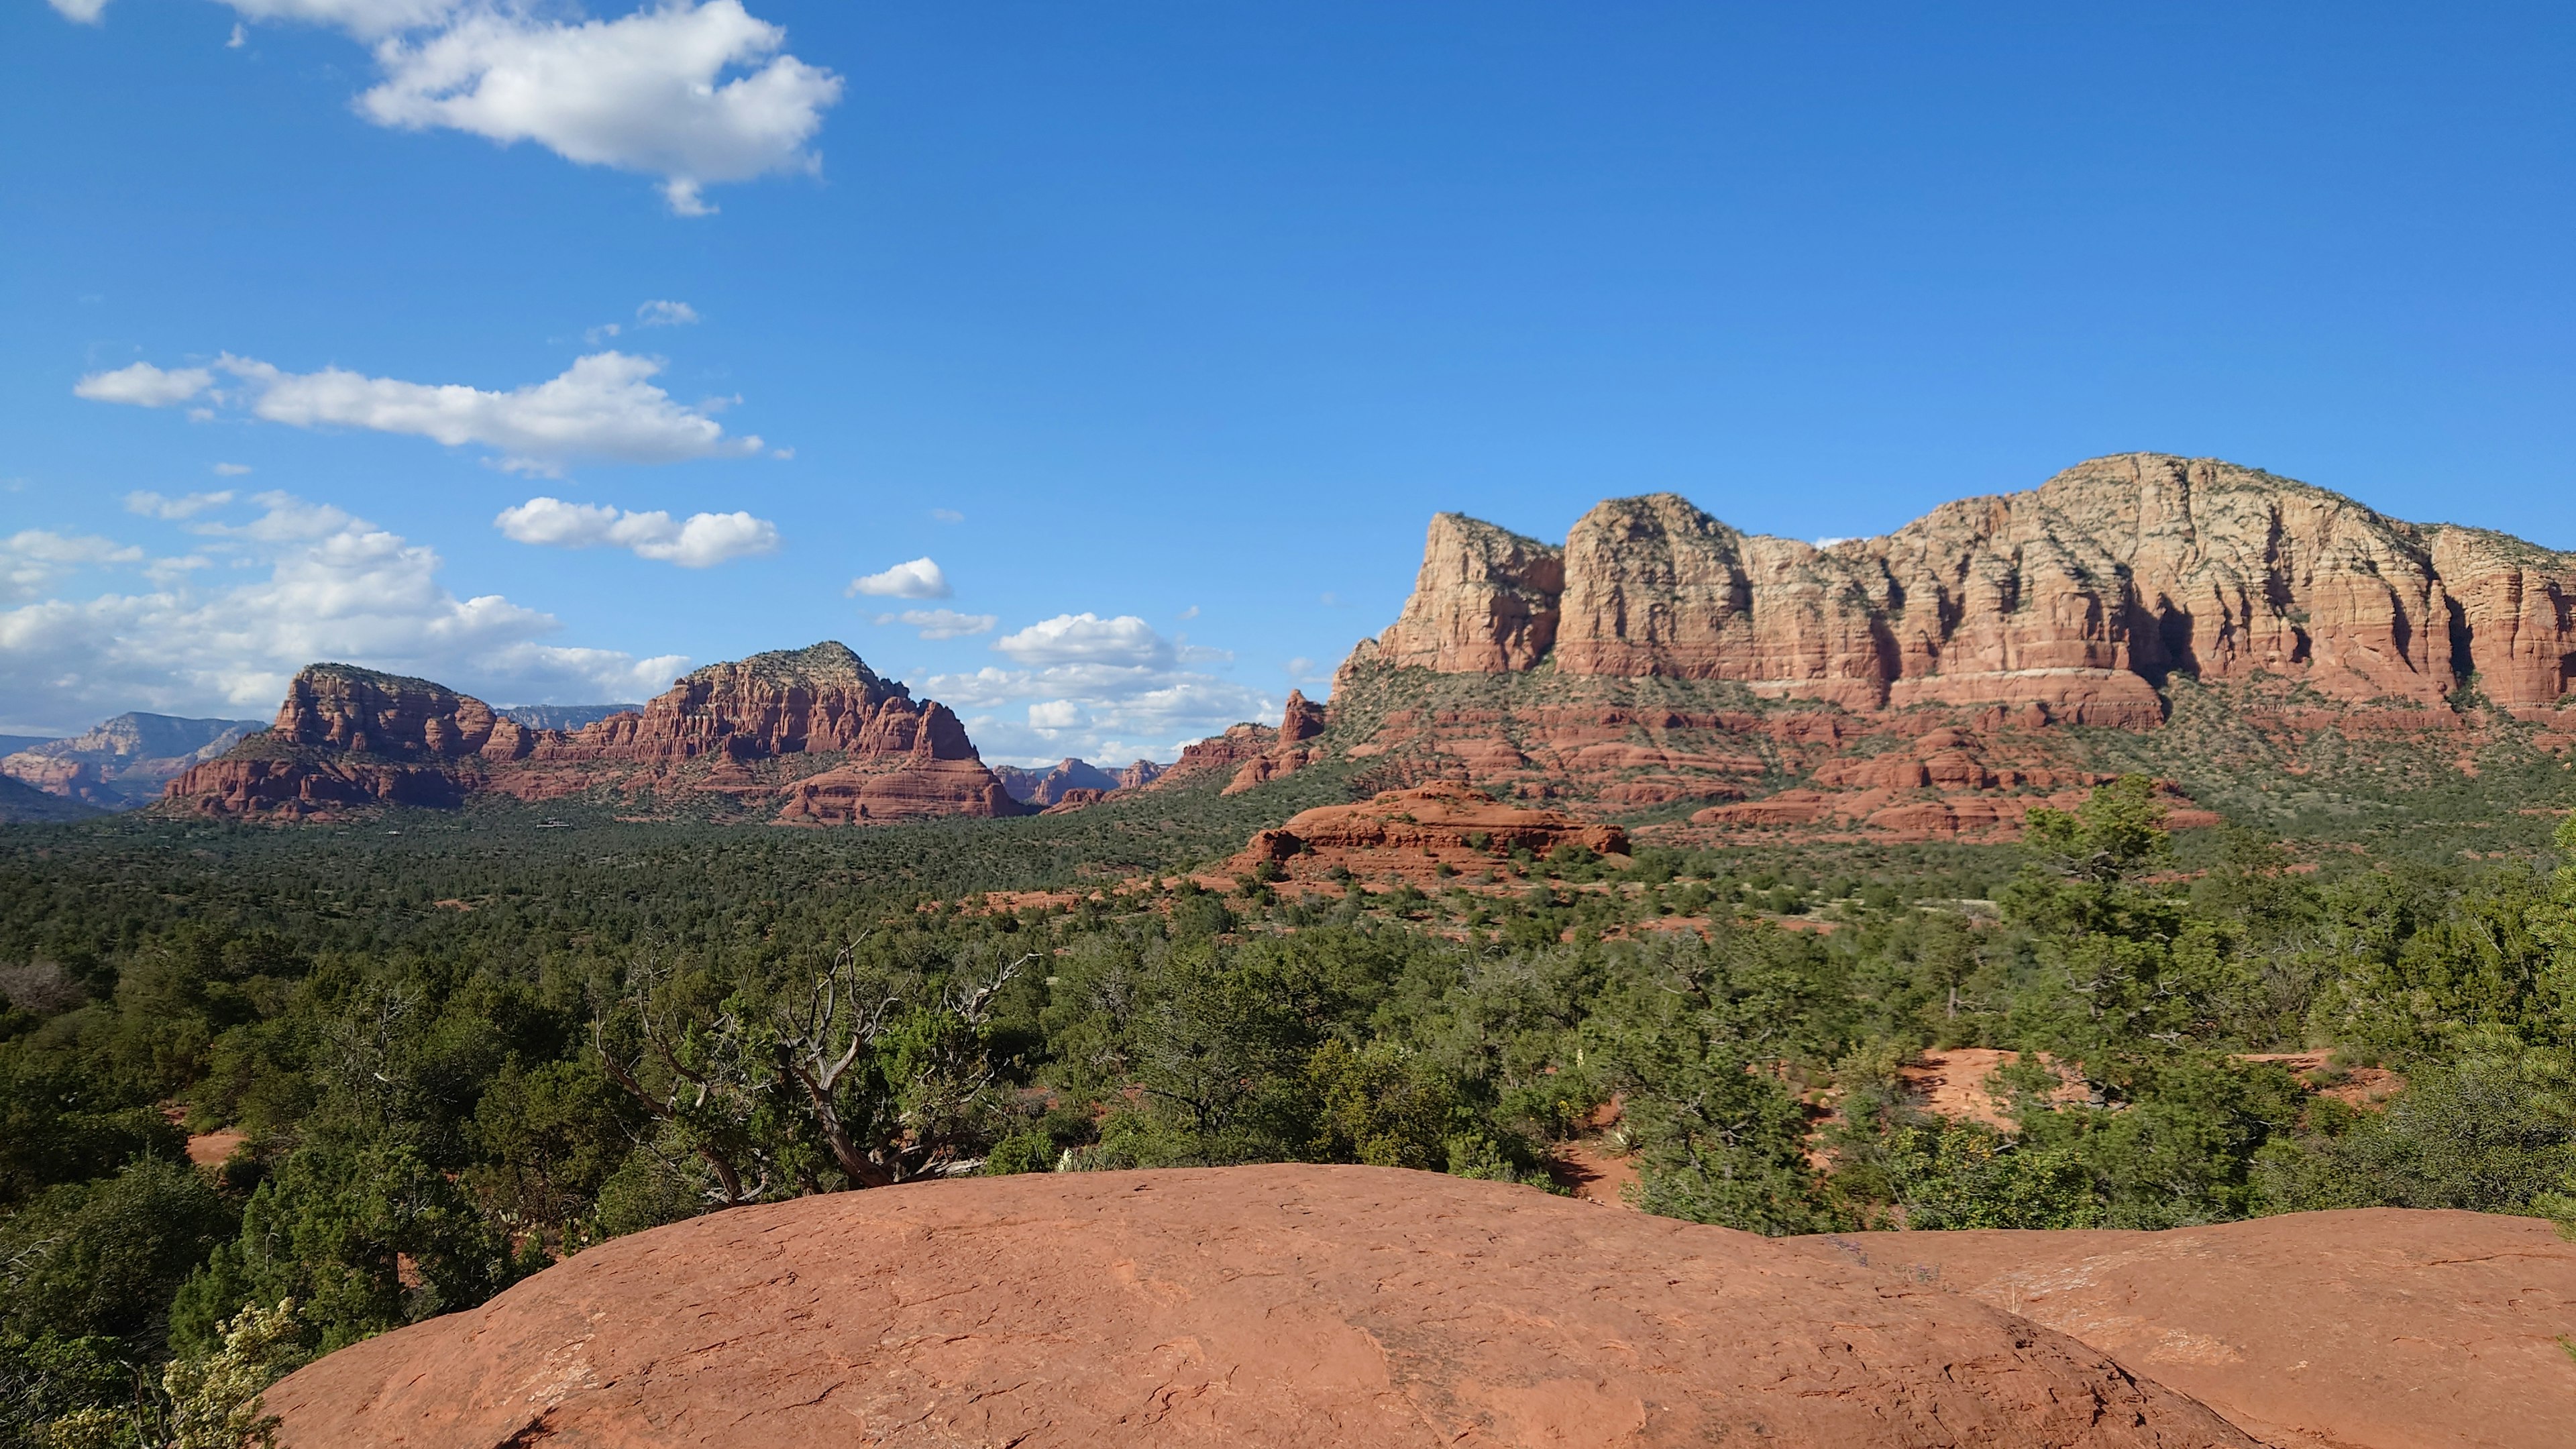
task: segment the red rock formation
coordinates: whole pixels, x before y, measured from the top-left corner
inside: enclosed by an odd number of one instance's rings
[[[1277,739],[1281,746],[1292,746],[1324,734],[1328,724],[1328,710],[1324,705],[1307,700],[1300,690],[1292,689],[1287,698]]]
[[[1223,733],[1185,746],[1179,759],[1161,772],[1145,787],[1151,789],[1175,788],[1204,775],[1221,771],[1231,776],[1239,767],[1268,753],[1276,744],[1277,730],[1267,726],[1247,722],[1233,725]]]
[[[1866,1262],[1906,1282],[1928,1283],[2072,1335],[2135,1373],[2206,1404],[2277,1449],[2432,1449],[2436,1446],[2548,1449],[2576,1442],[2576,1400],[2560,1335],[2576,1320],[2576,1249],[2540,1220],[2463,1212],[2374,1209],[2290,1215],[2160,1232],[2010,1231],[1866,1233],[1782,1243],[1820,1263]]]
[[[2070,1338],[1968,1297],[1730,1230],[1618,1212],[1513,1186],[1374,1167],[1266,1166],[1134,1173],[1062,1173],[932,1182],[725,1211],[594,1247],[489,1302],[338,1350],[268,1390],[283,1449],[560,1444],[602,1449],[754,1443],[788,1449],[854,1444],[1347,1446],[1692,1445],[1741,1442],[1806,1449],[2254,1449],[2218,1415]]]
[[[1024,814],[984,766],[954,713],[879,677],[843,645],[826,643],[712,666],[693,672],[639,713],[617,713],[574,732],[531,729],[437,683],[337,665],[316,665],[296,677],[273,729],[171,782],[170,807],[211,815],[301,815],[373,803],[451,806],[483,790],[536,801],[597,791],[710,792],[744,801],[779,800],[784,823],[847,823],[941,815]]]
[[[2526,713],[2542,713],[2576,689],[2576,557],[2541,550],[2505,535],[2452,525],[2434,533],[2432,557],[2457,610],[2453,638],[2463,636],[2479,691],[2497,704]]]
[[[1625,854],[1629,843],[1621,827],[1587,823],[1561,811],[1525,809],[1503,804],[1482,792],[1456,783],[1438,783],[1382,793],[1365,802],[1314,808],[1295,815],[1281,828],[1259,831],[1227,868],[1233,873],[1279,865],[1291,879],[1319,879],[1337,868],[1364,876],[1430,873],[1440,865],[1485,867],[1522,849],[1542,857],[1562,845],[1578,845],[1604,855]]]
[[[1549,653],[1555,638],[1565,568],[1560,550],[1457,513],[1442,513],[1432,520],[1414,593],[1399,620],[1379,640],[1385,662],[1395,667],[1422,666],[1446,672],[1499,672],[1529,669]]]
[[[1326,732],[1330,713],[1324,705],[1306,700],[1301,691],[1292,689],[1286,702],[1281,726],[1271,735],[1264,749],[1236,766],[1234,774],[1220,794],[1235,795],[1295,772],[1322,756],[1322,746],[1312,743]]]
[[[2142,454],[2090,460],[2028,492],[1949,503],[1891,535],[1824,547],[1739,533],[1671,494],[1609,501],[1577,522],[1563,553],[1451,514],[1435,520],[1418,585],[1401,618],[1345,668],[1422,666],[1446,672],[1516,672],[1550,660],[1562,675],[1734,680],[1766,695],[1819,699],[1858,709],[1931,703],[2037,705],[2055,722],[2147,727],[2162,717],[2154,685],[2175,670],[2209,681],[2282,674],[2355,702],[2384,696],[2436,707],[2471,668],[2492,701],[2517,710],[2549,707],[2576,682],[2576,558],[2473,530],[2404,524],[2323,489],[2218,462]]]

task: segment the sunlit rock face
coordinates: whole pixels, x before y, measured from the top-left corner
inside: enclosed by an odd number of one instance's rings
[[[638,712],[620,712],[573,731],[532,728],[437,683],[336,664],[317,664],[297,675],[271,729],[171,781],[166,807],[197,814],[303,816],[378,802],[451,807],[482,791],[537,801],[599,792],[728,797],[784,823],[859,823],[937,815],[1010,815],[1024,812],[983,765],[961,722],[946,708],[877,675],[843,645],[828,642],[709,666],[684,677]]]
[[[1814,544],[1742,533],[1671,494],[1605,501],[1582,517],[1561,550],[1452,513],[1433,520],[1416,589],[1396,624],[1354,654],[1350,667],[1417,666],[1448,673],[1553,670],[1569,676],[1730,680],[1766,696],[1816,699],[1862,710],[1930,703],[2036,705],[2060,722],[2143,727],[2161,718],[2155,686],[2177,671],[2209,682],[2285,676],[2335,698],[2438,705],[2471,676],[2490,702],[2509,709],[2548,709],[2576,684],[2576,558],[2482,530],[2401,522],[2323,489],[2219,461],[2134,453],[2087,461],[2026,492],[1954,501],[1884,537]]]

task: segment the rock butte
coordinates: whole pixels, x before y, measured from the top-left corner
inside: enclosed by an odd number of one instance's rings
[[[209,815],[291,818],[381,802],[451,808],[480,791],[539,801],[602,790],[730,797],[746,804],[776,802],[775,821],[794,824],[856,823],[944,815],[1016,815],[1025,811],[982,764],[954,713],[878,676],[842,644],[828,642],[699,668],[636,713],[617,713],[574,732],[531,728],[436,683],[337,664],[316,664],[297,675],[271,729],[172,780],[162,808]]]
[[[2396,521],[2329,491],[2221,462],[2139,453],[2081,463],[2028,492],[1952,502],[1886,537],[1813,544],[1741,534],[1672,494],[1602,502],[1556,547],[1453,513],[1434,518],[1414,591],[1394,625],[1356,647],[1336,675],[1329,746],[1389,784],[1445,777],[1508,795],[1614,813],[1700,803],[1688,822],[1639,826],[1658,843],[1828,836],[1875,840],[2014,835],[2033,805],[2068,806],[2101,780],[2096,749],[2060,726],[2157,729],[2185,682],[2245,725],[2291,770],[2313,736],[2412,738],[2446,767],[2509,733],[2563,756],[2576,739],[2576,559],[2488,531]],[[2175,826],[2217,821],[2176,793]]]
[[[723,1212],[595,1247],[473,1309],[353,1345],[287,1378],[268,1393],[285,1449],[687,1446],[901,1444],[1368,1446],[1753,1443],[1839,1449],[1947,1446],[2253,1446],[2215,1412],[2064,1335],[1959,1294],[1729,1230],[1612,1211],[1518,1187],[1374,1167],[1270,1166],[1144,1173],[1048,1174],[918,1184]]]
[[[2576,1248],[2541,1220],[2462,1212],[2373,1209],[2291,1215],[2163,1232],[2011,1231],[1868,1233],[1787,1242],[1821,1261],[1860,1262],[1943,1287],[2075,1336],[2138,1374],[2196,1398],[2275,1449],[2548,1449],[2576,1443],[2575,1369],[2556,1336],[2576,1324]]]
[[[1273,864],[1292,880],[1320,879],[1336,867],[1358,866],[1370,874],[1407,866],[1416,874],[1431,875],[1444,863],[1455,869],[1489,867],[1523,849],[1542,857],[1561,846],[1579,846],[1606,856],[1627,853],[1626,832],[1614,825],[1589,824],[1561,811],[1514,807],[1464,785],[1444,783],[1380,793],[1366,802],[1313,808],[1295,815],[1281,828],[1258,831],[1228,868],[1237,872]]]
[[[2080,463],[2030,491],[1951,502],[1888,536],[1817,545],[1738,532],[1670,493],[1603,502],[1577,522],[1561,549],[1454,513],[1433,520],[1415,590],[1398,621],[1347,663],[1501,674],[1550,667],[1562,675],[1727,680],[1767,695],[1823,700],[1861,711],[1923,703],[2037,705],[2062,722],[2146,726],[2162,717],[2154,685],[2176,671],[2215,681],[2268,673],[2295,677],[2336,698],[2438,704],[2471,672],[2488,698],[2506,708],[2552,708],[2576,681],[2576,558],[2482,529],[2402,523],[2325,489],[2212,460],[2132,453]]]

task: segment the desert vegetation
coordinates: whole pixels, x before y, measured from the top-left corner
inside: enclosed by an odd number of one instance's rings
[[[1250,828],[1350,788],[1327,766],[1230,798],[1208,786],[1041,820],[940,822],[867,831],[746,833],[499,807],[291,831],[136,819],[15,831],[0,850],[0,1433],[8,1444],[146,1444],[232,1422],[220,1390],[401,1324],[472,1305],[583,1245],[734,1204],[948,1175],[1277,1161],[1372,1162],[1556,1187],[1570,1145],[1629,1160],[1643,1210],[1774,1234],[1854,1227],[2167,1226],[2340,1205],[2453,1207],[2576,1218],[2576,871],[2542,852],[2435,864],[2233,830],[2167,834],[2149,782],[2124,777],[2072,812],[2040,812],[2022,844],[1525,852],[1407,884],[1281,883],[1215,873]],[[2007,1050],[1987,1114],[1934,1115],[1906,1081],[1925,1051]],[[2385,1101],[2330,1090],[2353,1073],[2391,1083]]]

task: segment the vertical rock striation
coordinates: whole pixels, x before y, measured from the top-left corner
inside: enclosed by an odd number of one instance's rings
[[[2089,460],[2027,492],[1951,502],[1885,537],[1817,545],[1741,533],[1672,494],[1604,501],[1576,523],[1562,551],[1450,513],[1434,519],[1418,584],[1400,619],[1344,667],[1419,666],[1450,673],[1526,671],[1546,665],[1565,675],[1738,681],[1761,695],[1818,699],[1861,710],[1929,703],[2021,705],[2063,722],[2147,726],[2162,718],[2156,687],[2174,672],[2214,681],[2276,675],[2350,701],[2389,699],[2435,707],[2472,675],[2489,701],[2510,709],[2549,709],[2576,684],[2576,558],[2477,529],[2404,523],[2320,488],[2214,460],[2135,454]]]

